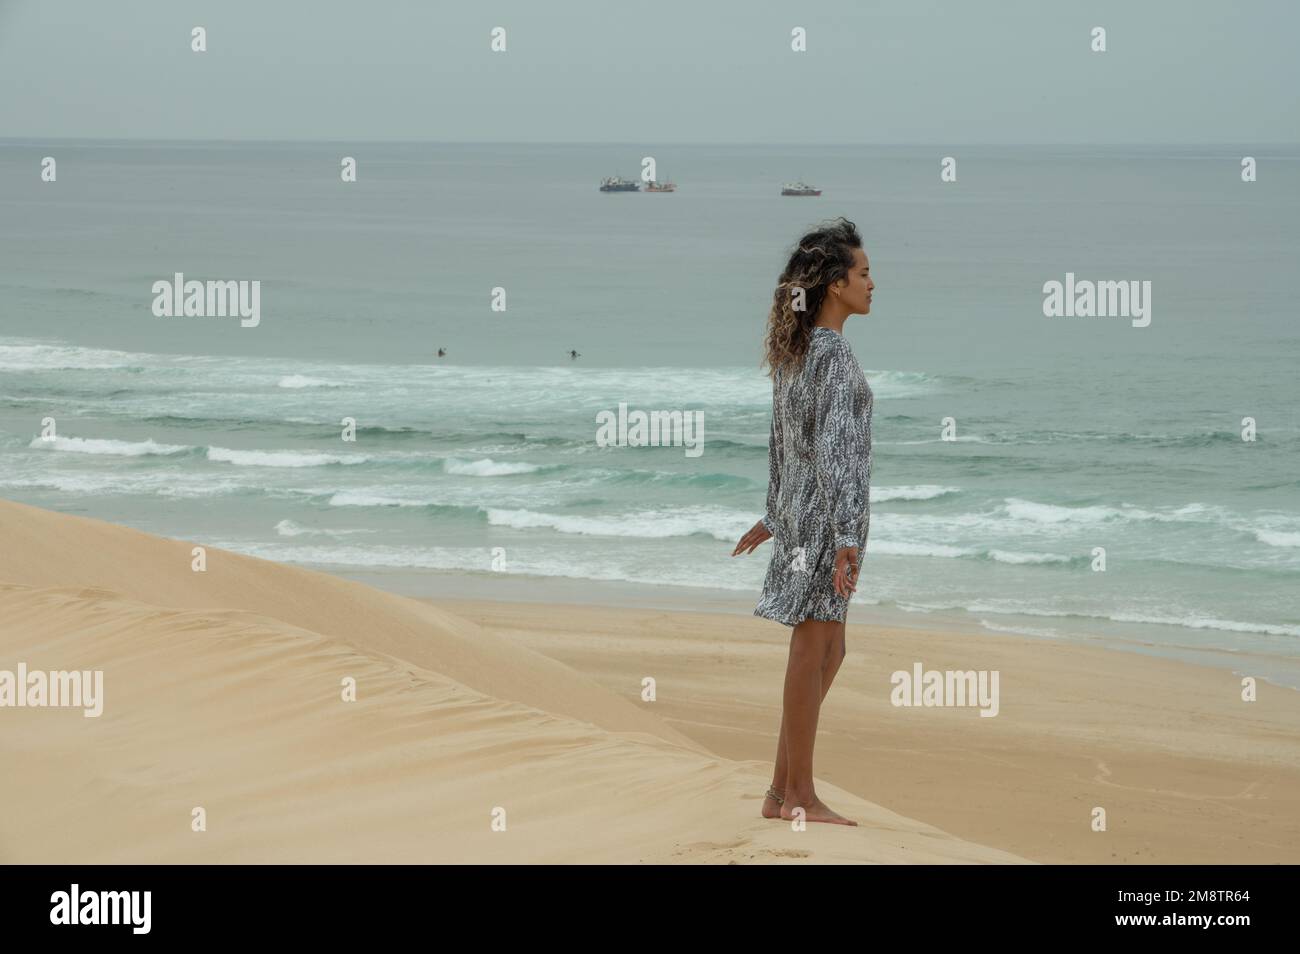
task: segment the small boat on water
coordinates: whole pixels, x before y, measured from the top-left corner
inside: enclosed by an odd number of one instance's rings
[[[676,184],[669,181],[659,182],[655,180],[650,180],[646,188],[645,192],[674,192],[676,188]]]
[[[823,190],[812,187],[800,181],[798,182],[784,184],[782,188],[781,195],[786,196],[820,196]]]
[[[641,191],[638,183],[633,180],[626,179],[616,176],[603,179],[600,186],[600,191],[605,192],[636,192]]]

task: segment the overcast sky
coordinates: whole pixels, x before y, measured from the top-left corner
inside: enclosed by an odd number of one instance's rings
[[[1300,3],[1292,0],[835,0],[729,0],[706,2],[359,0],[0,0],[0,138],[293,139],[595,142],[996,143],[1218,143],[1229,145],[1294,142],[1300,134]],[[191,52],[191,28],[207,28],[208,52]],[[807,53],[791,52],[791,29],[807,30]],[[1090,51],[1094,26],[1106,27],[1107,52]],[[490,52],[490,31],[506,29],[507,52]]]

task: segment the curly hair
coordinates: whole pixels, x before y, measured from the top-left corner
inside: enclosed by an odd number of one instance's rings
[[[831,284],[847,275],[853,264],[853,250],[862,247],[861,237],[854,223],[840,217],[805,234],[794,248],[776,286],[767,324],[763,363],[773,377],[780,367],[799,367],[808,349],[814,323]],[[798,293],[801,289],[803,293],[801,302]]]

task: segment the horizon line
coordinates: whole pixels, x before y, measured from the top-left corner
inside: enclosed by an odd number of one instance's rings
[[[649,148],[643,141],[440,139],[295,138],[279,139],[275,138],[147,137],[62,136],[0,136],[1,143],[78,142],[136,143],[284,144],[315,144],[360,143],[384,145],[544,145],[631,146]],[[1173,140],[1163,141],[1062,141],[1054,142],[964,141],[929,142],[923,141],[856,142],[801,142],[797,144],[775,141],[664,141],[656,146],[780,146],[788,148],[917,146],[943,148],[966,146],[1035,147],[1134,147],[1169,147],[1300,146],[1300,140],[1218,141]]]

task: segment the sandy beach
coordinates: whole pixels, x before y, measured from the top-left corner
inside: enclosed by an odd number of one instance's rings
[[[0,670],[103,671],[102,715],[89,718],[76,708],[0,707],[0,748],[10,769],[0,779],[0,862],[355,862],[848,863],[1294,863],[1300,855],[1300,695],[1261,682],[1257,702],[1241,702],[1240,679],[1229,672],[1132,654],[1016,637],[893,630],[850,618],[848,655],[822,712],[817,751],[818,792],[860,827],[813,825],[802,831],[758,815],[775,745],[788,630],[734,614],[524,603],[413,599],[329,575],[208,548],[204,572],[192,570],[193,545],[90,519],[0,501]],[[902,707],[891,704],[890,673],[924,669],[997,670],[1001,689],[997,716],[988,719],[971,707]],[[1106,810],[1107,831],[1090,830],[1095,807]],[[655,680],[656,699],[641,701],[646,677]],[[356,701],[343,699],[348,679],[356,680]],[[207,830],[192,830],[197,808]]]
[[[817,779],[959,837],[1043,863],[1295,863],[1300,854],[1300,701],[1295,691],[1260,682],[1258,702],[1240,702],[1240,679],[1225,671],[1132,653],[974,631],[962,633],[885,628],[854,622],[854,608],[848,629],[848,653],[821,713],[816,753]],[[667,724],[725,758],[770,764],[776,742],[789,631],[766,621],[722,614],[477,602],[443,601],[444,607],[590,676],[612,691],[633,687],[643,669],[655,673],[661,688],[656,710]],[[1002,702],[997,717],[981,718],[975,710],[893,707],[890,675],[920,662],[928,669],[999,670]],[[1087,815],[1094,805],[1107,809],[1108,831],[1092,832]]]

